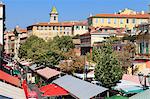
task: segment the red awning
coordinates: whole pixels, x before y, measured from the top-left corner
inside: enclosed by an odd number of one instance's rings
[[[44,86],[40,88],[40,91],[43,92],[43,96],[59,96],[68,95],[68,92],[64,89],[60,87],[55,84],[51,84]]]
[[[21,83],[20,85],[20,81],[17,77],[11,76],[11,75],[4,72],[0,70],[0,80],[3,80],[7,82],[16,86],[19,86],[20,87]]]

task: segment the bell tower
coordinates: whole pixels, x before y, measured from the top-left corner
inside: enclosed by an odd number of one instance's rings
[[[57,23],[58,21],[58,14],[57,10],[55,6],[53,6],[51,11],[50,14],[50,23]]]

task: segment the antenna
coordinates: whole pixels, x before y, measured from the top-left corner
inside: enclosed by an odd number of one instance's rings
[[[149,6],[148,15],[149,13],[149,18],[148,23],[150,23],[150,4],[147,6]]]

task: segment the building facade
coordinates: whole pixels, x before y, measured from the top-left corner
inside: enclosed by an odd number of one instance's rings
[[[15,29],[10,31],[6,31],[4,34],[4,53],[10,55],[10,56],[18,55],[18,51],[21,43],[25,42],[25,40],[26,40],[28,36],[27,31],[26,29],[23,29],[18,26],[17,25]],[[16,57],[18,56],[14,56]]]
[[[88,18],[88,22],[89,26],[98,27],[104,26],[108,26],[118,28],[124,28],[128,30],[132,30],[133,28],[139,24],[143,23],[147,23],[149,18],[149,14],[144,12],[145,11],[140,12],[137,12],[126,8],[126,9],[123,10],[118,12],[119,13],[109,14],[97,14],[94,16],[92,16]]]
[[[85,53],[89,52],[91,53],[92,51],[92,49],[95,45],[97,48],[99,44],[105,40],[106,40],[106,38],[110,37],[114,36],[112,37],[117,37],[117,38],[121,36],[119,35],[126,35],[125,33],[125,29],[121,28],[105,27],[101,27],[99,28],[88,30],[90,31],[84,34],[80,35],[81,45],[80,44],[81,48],[81,55],[85,55]]]
[[[4,21],[5,23],[5,6],[1,1],[0,4],[0,45],[1,43],[3,46],[4,41],[4,36],[5,26]]]
[[[150,57],[150,24],[140,24],[137,28],[136,32],[137,30],[136,34],[137,32],[136,36],[137,34],[136,44],[136,48],[137,56],[135,57],[142,59],[149,59]]]
[[[74,36],[78,34],[79,34],[79,35],[84,33],[88,31],[87,26],[88,28],[88,25],[86,21],[75,21],[63,22],[59,22],[58,15],[59,15],[55,7],[53,7],[50,14],[50,22],[43,22],[37,23],[27,27],[28,34],[31,35],[35,35],[39,37],[44,39],[45,40],[52,39],[56,36]]]

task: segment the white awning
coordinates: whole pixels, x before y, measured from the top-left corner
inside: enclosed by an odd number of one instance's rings
[[[3,82],[0,81],[0,95],[4,96],[15,99],[26,99],[26,97],[23,89],[13,86],[9,84],[7,84]]]

